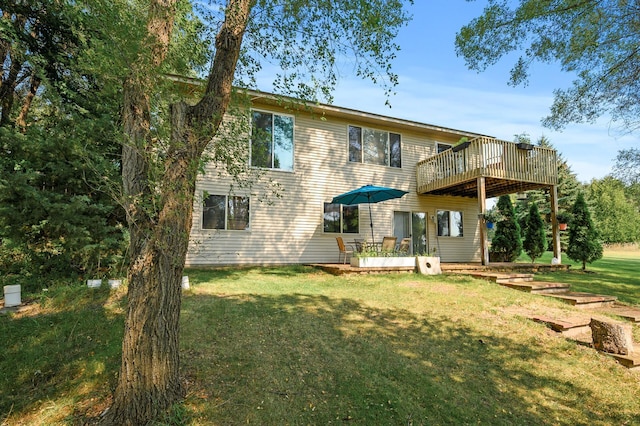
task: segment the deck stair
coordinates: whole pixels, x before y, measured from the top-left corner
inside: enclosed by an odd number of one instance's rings
[[[640,308],[632,306],[629,306],[618,303],[614,303],[613,306],[607,307],[604,311],[610,314],[613,314],[633,323],[637,323],[640,324]]]
[[[590,335],[591,331],[589,324],[591,319],[589,316],[575,316],[559,318],[545,315],[535,315],[530,317],[533,321],[544,324],[553,330],[567,337],[575,338]]]
[[[542,282],[534,280],[533,274],[519,273],[487,272],[483,271],[469,274],[476,278],[490,280],[506,287],[559,299],[578,308],[590,308],[603,313],[616,315],[634,323],[640,323],[640,308],[623,305],[617,302],[617,297],[570,291],[570,286],[562,283]],[[571,315],[536,314],[529,316],[532,320],[544,324],[556,332],[568,338],[587,344],[592,345],[592,339],[590,323],[592,315],[584,313]],[[618,363],[629,369],[640,371],[640,351],[636,351],[628,355],[606,354],[615,358]]]
[[[613,306],[617,300],[617,297],[613,296],[595,294],[579,292],[573,292],[569,291],[564,293],[548,294],[546,296],[557,298],[578,308],[584,308],[588,309],[597,308],[608,308]]]
[[[640,370],[640,353],[635,352],[629,355],[610,354],[606,354],[615,358],[618,363],[631,370],[637,371]]]
[[[522,291],[538,294],[548,294],[563,293],[568,291],[570,287],[568,284],[536,281],[535,282],[533,274],[527,273],[478,273],[471,275],[477,278],[488,279],[501,285],[507,287]]]
[[[524,273],[479,272],[471,274],[475,278],[487,279],[495,282],[503,286],[522,291],[556,298],[579,308],[608,308],[613,307],[617,299],[613,296],[600,295],[587,293],[575,292],[570,291],[570,285],[562,283],[535,281],[532,274]],[[637,314],[640,320],[640,310]]]

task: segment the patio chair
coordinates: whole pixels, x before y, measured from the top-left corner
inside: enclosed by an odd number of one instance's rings
[[[343,262],[343,264],[346,264],[347,256],[347,255],[351,255],[355,252],[354,251],[353,247],[349,245],[349,247],[352,249],[348,249],[343,240],[342,237],[336,237],[336,239],[339,249],[339,260],[340,262],[340,258],[344,255]]]
[[[408,255],[410,250],[411,242],[411,238],[403,238],[399,244],[397,249],[396,252],[400,254],[403,254]]]
[[[395,237],[383,237],[383,240],[381,246],[381,252],[384,253],[390,253],[394,251],[396,246],[397,237],[393,236]]]

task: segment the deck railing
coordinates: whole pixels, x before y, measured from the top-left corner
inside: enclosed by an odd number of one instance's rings
[[[455,147],[418,163],[417,168],[417,189],[419,193],[428,193],[435,190],[452,186],[480,177],[485,177],[534,183],[546,185],[555,185],[557,181],[556,153],[553,149],[535,146],[528,146],[481,136],[465,143],[466,147]]]

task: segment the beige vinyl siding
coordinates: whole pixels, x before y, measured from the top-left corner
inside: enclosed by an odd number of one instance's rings
[[[360,234],[323,233],[323,203],[330,202],[334,196],[367,184],[392,187],[410,191],[404,198],[371,205],[376,240],[393,233],[393,211],[418,211],[427,213],[428,241],[430,247],[435,247],[444,262],[480,261],[477,200],[458,197],[423,196],[416,193],[416,164],[435,153],[435,141],[424,134],[391,127],[341,118],[300,113],[295,115],[294,144],[294,172],[266,171],[261,182],[248,191],[236,190],[233,195],[250,196],[250,231],[202,230],[202,192],[224,195],[229,193],[230,179],[220,175],[212,166],[207,166],[205,174],[197,181],[191,241],[187,258],[187,265],[261,264],[338,262],[336,236],[342,236],[347,242],[357,238],[371,239],[368,205],[360,205]],[[348,125],[368,127],[401,134],[402,154],[402,168],[348,162]],[[436,226],[430,218],[438,209],[463,211],[464,238],[436,237]],[[281,199],[271,194],[267,183],[270,179],[282,186]],[[255,107],[259,109],[279,113],[277,108]],[[267,196],[270,202],[259,201]]]

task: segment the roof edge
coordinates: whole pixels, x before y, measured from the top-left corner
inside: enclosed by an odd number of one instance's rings
[[[276,94],[259,90],[237,87],[236,89],[244,91],[250,96],[252,100],[259,99],[272,104],[282,104],[282,100],[294,105],[298,105],[320,114],[327,113],[334,115],[348,115],[362,119],[380,121],[393,125],[407,127],[417,128],[434,132],[439,132],[459,135],[461,137],[467,137],[471,138],[480,137],[494,137],[489,135],[462,130],[405,119],[338,106],[317,102],[308,101],[284,95]],[[171,74],[167,74],[166,78],[172,81],[179,83],[196,86],[204,86],[206,82],[202,79]]]

